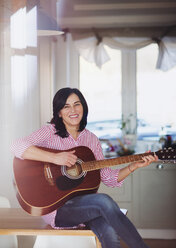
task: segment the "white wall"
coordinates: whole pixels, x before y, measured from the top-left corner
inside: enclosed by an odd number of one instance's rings
[[[59,88],[66,87],[73,87],[78,88],[79,86],[79,57],[77,52],[75,48],[70,34],[66,34],[66,38],[63,36],[58,36],[56,46],[56,72],[55,90],[56,92]]]
[[[70,35],[68,33],[65,40],[65,36],[61,35],[56,37],[40,37],[39,44],[39,68],[40,74],[39,72],[40,84],[40,111],[41,125],[45,124],[45,123],[51,119],[52,115],[52,101],[53,97],[57,91],[61,88],[66,87],[74,87],[79,88],[79,76],[78,71],[79,73],[78,55],[75,49]]]

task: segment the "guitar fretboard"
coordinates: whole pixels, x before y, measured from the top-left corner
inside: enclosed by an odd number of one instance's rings
[[[82,170],[85,171],[91,171],[104,168],[127,163],[133,162],[142,161],[142,158],[149,155],[154,155],[154,153],[152,152],[150,153],[146,153],[135,155],[124,156],[116,158],[94,161],[92,161],[86,162],[82,164]]]

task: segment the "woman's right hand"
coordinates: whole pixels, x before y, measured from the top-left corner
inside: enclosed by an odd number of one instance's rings
[[[73,153],[75,153],[75,150],[71,151],[65,152],[62,152],[53,154],[53,159],[52,163],[56,164],[57,165],[65,165],[69,167],[70,167],[75,164],[77,160],[77,156]]]
[[[69,167],[70,167],[75,164],[77,160],[77,156],[73,153],[75,153],[75,150],[63,152],[55,153],[41,149],[35,146],[30,146],[30,147],[26,149],[22,155],[22,158],[31,160],[47,162],[56,164],[57,165],[65,165]]]

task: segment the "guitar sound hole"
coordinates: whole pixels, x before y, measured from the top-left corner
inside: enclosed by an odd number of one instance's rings
[[[56,179],[56,184],[58,188],[59,189],[65,191],[63,190],[68,190],[76,187],[81,184],[84,179],[84,177],[80,178],[75,180],[75,179],[73,180],[65,176],[61,176]]]
[[[82,170],[82,165],[81,167],[82,161],[83,160],[78,159],[76,163],[72,167],[62,166],[61,171],[63,176],[65,176],[69,178],[70,179],[76,179],[76,180],[81,178],[86,175],[87,172]]]

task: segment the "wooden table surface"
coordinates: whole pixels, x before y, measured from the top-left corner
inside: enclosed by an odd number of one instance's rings
[[[70,235],[94,236],[93,232],[90,230],[60,230],[54,229],[45,223],[41,217],[32,216],[25,212],[23,209],[19,208],[0,208],[0,235]]]

